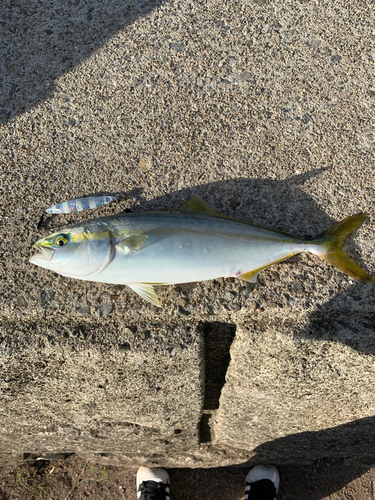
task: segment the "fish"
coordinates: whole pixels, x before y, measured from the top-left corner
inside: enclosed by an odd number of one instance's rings
[[[342,245],[347,236],[363,222],[367,215],[362,213],[348,217],[313,239],[298,238],[284,232],[267,228],[222,215],[209,207],[195,195],[178,209],[164,212],[124,213],[80,222],[37,241],[33,246],[39,251],[29,259],[31,263],[65,276],[87,281],[127,285],[147,301],[161,308],[161,304],[155,293],[154,286],[198,282],[220,278],[233,277],[250,282],[255,282],[259,272],[298,253],[309,252],[324,259],[353,278],[367,282],[374,280],[343,251]]]
[[[103,206],[112,202],[116,200],[116,196],[105,195],[107,196],[95,196],[82,198],[78,198],[62,202],[47,208],[46,211],[47,213],[56,214],[65,213],[78,212],[86,210],[93,209]]]

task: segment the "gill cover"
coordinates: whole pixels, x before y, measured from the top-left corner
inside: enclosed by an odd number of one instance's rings
[[[55,271],[62,275],[77,278],[90,279],[97,275],[106,268],[112,260],[115,246],[115,239],[109,227],[105,223],[102,222],[79,228],[72,228],[73,236],[73,241],[62,247],[62,249],[67,248],[72,244],[77,247],[68,270]]]
[[[74,226],[60,231],[40,240],[33,246],[39,250],[39,253],[31,257],[30,262],[47,269],[52,270],[59,274],[80,279],[90,279],[100,273],[111,261],[113,257],[115,241],[112,233],[109,227],[103,222],[94,222],[96,223]]]

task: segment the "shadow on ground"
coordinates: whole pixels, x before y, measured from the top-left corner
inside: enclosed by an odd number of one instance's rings
[[[32,0],[25,2],[21,0],[13,0],[2,7],[0,18],[0,123],[8,120],[12,117],[30,109],[48,97],[53,89],[55,79],[67,72],[90,56],[118,31],[142,17],[161,4],[164,0],[106,0],[102,1],[60,0],[47,1]]]
[[[195,194],[217,211],[225,215],[244,220],[271,228],[290,232],[296,236],[316,236],[336,222],[330,218],[322,208],[318,206],[314,199],[301,188],[315,177],[324,174],[328,169],[322,168],[281,180],[274,180],[267,178],[241,178],[229,179],[193,186],[177,191],[173,191],[149,200],[142,186],[123,193],[113,192],[82,193],[81,196],[95,196],[105,194],[115,195],[122,201],[121,206],[131,211],[170,210],[175,210]],[[99,216],[101,212],[97,209],[80,213],[73,213],[63,217],[59,216],[50,217],[43,223],[42,227],[47,225],[54,229],[62,226],[62,221],[71,224],[78,220],[94,218]],[[108,205],[116,210],[116,205]]]
[[[296,236],[313,237],[325,231],[335,223],[319,205],[303,189],[304,183],[313,182],[314,177],[324,175],[327,169],[317,169],[304,174],[291,177],[281,181],[264,178],[245,178],[231,179],[200,185],[169,193],[151,200],[146,198],[141,187],[126,193],[112,193],[121,196],[123,208],[132,211],[159,210],[176,209],[194,194],[198,195],[215,210],[225,215],[249,221],[253,223],[288,232]],[[317,309],[311,313],[309,327],[305,330],[300,330],[295,334],[310,338],[315,338],[340,342],[356,350],[369,354],[375,354],[375,316],[373,308],[373,285],[356,282],[338,294],[334,294],[326,303],[317,305]],[[64,223],[69,225],[81,219],[97,217],[100,212],[87,211],[80,214],[70,214],[64,218],[56,217],[48,217],[43,223],[40,231],[35,233],[35,240],[41,237],[41,232],[51,232],[63,227]],[[360,250],[350,237],[345,245],[346,251],[366,270],[366,264],[361,257]],[[285,262],[289,265],[292,261],[298,262],[300,257],[296,256]],[[120,211],[115,205],[113,211]]]
[[[52,498],[57,500],[71,498],[89,498],[93,500],[136,500],[136,468],[127,469],[110,466],[106,467],[90,463],[76,456],[63,460],[28,462],[15,466],[11,469],[0,470],[0,500],[39,498]],[[335,499],[369,500],[372,496],[372,482],[375,478],[375,470],[357,465],[348,465],[342,460],[320,460],[309,466],[278,466],[280,477],[280,486],[278,500],[322,500],[339,491],[339,496],[335,495]],[[171,485],[171,499],[176,500],[242,500],[244,495],[244,485],[248,467],[227,467],[223,468],[199,469],[169,469]]]
[[[293,463],[304,463],[324,458],[328,456],[334,456],[340,459],[345,459],[355,463],[361,463],[370,466],[375,465],[375,453],[372,444],[375,437],[375,417],[368,417],[345,424],[319,431],[309,432],[305,432],[293,434],[264,443],[255,449],[256,454],[253,459],[257,463],[261,463],[272,458],[275,463],[282,463],[286,448],[292,456],[291,450],[293,450]]]
[[[323,305],[321,310],[314,311],[310,317],[310,324],[305,336],[308,338],[317,338],[323,340],[338,341],[360,352],[373,355],[375,354],[375,315],[374,310],[369,307],[361,309],[357,302],[366,301],[362,294],[363,286],[361,283],[356,283],[348,289]]]
[[[361,477],[368,472],[368,468],[357,465],[346,465],[343,460],[320,460],[309,466],[292,465],[288,466],[278,466],[280,477],[280,484],[278,500],[321,500],[341,490],[343,494],[342,498],[350,498],[354,500],[368,500],[371,496],[364,496],[363,491],[367,485],[370,489],[369,495],[371,495],[371,481],[366,478],[357,484],[348,486],[354,480]],[[244,496],[244,488],[245,480],[249,467],[243,468],[228,467],[224,468],[200,469],[173,469],[168,472],[171,478],[171,492],[174,500],[193,500],[200,498],[207,500],[242,500]],[[346,487],[350,492],[350,496],[345,494]],[[371,476],[374,477],[373,470]]]
[[[278,467],[281,479],[278,500],[321,500],[341,490],[342,496],[336,498],[350,498],[357,500],[366,500],[372,497],[372,482],[374,478],[374,472],[372,468],[370,476],[362,479],[353,485],[345,492],[346,485],[365,475],[375,464],[375,457],[367,451],[369,442],[374,441],[375,417],[370,417],[333,428],[315,432],[307,432],[291,435],[263,444],[256,449],[256,455],[246,466],[205,469],[171,469],[170,474],[174,500],[192,500],[198,498],[221,500],[238,500],[243,498],[245,477],[250,468],[256,463],[269,463],[269,458],[273,456],[272,462]],[[285,465],[283,458],[283,449],[295,449],[294,465]],[[343,458],[331,459],[323,458],[333,452]],[[311,458],[311,465],[298,465],[306,461],[306,456]]]

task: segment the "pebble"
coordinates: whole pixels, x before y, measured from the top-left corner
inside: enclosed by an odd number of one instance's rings
[[[338,55],[332,55],[331,57],[331,61],[334,62],[340,62],[342,60],[342,56]]]
[[[249,72],[247,71],[237,74],[234,75],[234,81],[238,83],[241,83],[246,82],[251,80],[251,76]]]
[[[18,296],[16,303],[17,307],[22,308],[26,308],[27,306],[27,302],[24,297],[20,296],[19,298]]]
[[[182,348],[179,346],[175,346],[177,347],[172,348],[170,352],[170,356],[173,357],[182,353]]]
[[[102,305],[97,308],[96,313],[98,317],[103,317],[108,315],[113,311],[114,305],[113,303],[103,303]]]
[[[233,300],[235,296],[235,293],[228,291],[224,293],[224,300],[228,302],[234,301]]]
[[[180,305],[179,304],[178,309],[179,314],[186,315],[190,315],[191,313],[182,306]]]
[[[38,302],[40,306],[43,306],[53,299],[55,295],[55,292],[52,290],[42,290],[39,295]]]
[[[77,313],[81,315],[90,315],[90,307],[86,306],[82,307],[81,307],[77,309]]]
[[[181,52],[185,50],[185,45],[181,43],[171,43],[170,46],[171,49],[176,51],[180,51]]]
[[[303,286],[301,282],[297,281],[298,282],[294,282],[292,286],[293,290],[293,292],[297,295],[302,295],[304,291],[304,290]]]
[[[148,156],[146,157],[141,157],[138,164],[139,168],[143,171],[146,171],[151,169],[152,167],[152,158]]]

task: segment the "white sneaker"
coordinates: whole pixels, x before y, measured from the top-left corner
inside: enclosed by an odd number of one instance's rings
[[[244,500],[276,500],[276,496],[278,491],[280,480],[278,471],[276,467],[268,465],[259,465],[252,468],[246,476],[245,491]]]
[[[169,476],[166,470],[162,468],[156,468],[140,467],[137,473],[137,492],[139,500],[170,500]]]

